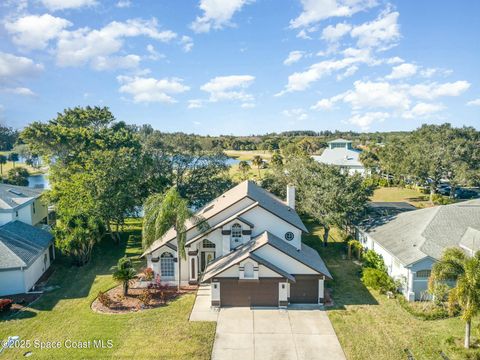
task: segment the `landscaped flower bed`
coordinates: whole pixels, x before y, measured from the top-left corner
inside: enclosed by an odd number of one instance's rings
[[[163,286],[159,288],[152,287],[148,288],[138,286],[137,282],[129,288],[127,297],[123,295],[123,289],[122,285],[116,287],[104,293],[100,292],[98,297],[91,305],[93,311],[104,313],[126,313],[165,306],[171,301],[184,294],[193,292],[196,288],[182,288],[179,292],[177,287],[169,286]]]

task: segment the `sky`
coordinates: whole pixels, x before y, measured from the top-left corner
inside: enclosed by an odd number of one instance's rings
[[[415,129],[424,123],[449,123],[480,128],[480,21],[480,1],[407,0],[30,0],[0,0],[0,122],[19,129],[34,121],[49,121],[65,108],[90,105],[108,106],[117,119],[133,124],[149,124],[158,130],[217,135],[222,134],[246,135],[295,130],[316,130],[390,131]]]

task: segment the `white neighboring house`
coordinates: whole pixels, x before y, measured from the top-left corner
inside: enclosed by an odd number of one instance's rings
[[[356,229],[356,238],[367,248],[373,250],[382,256],[390,276],[403,282],[402,292],[409,301],[420,300],[430,298],[426,293],[428,286],[428,282],[433,264],[440,259],[443,251],[449,247],[459,247],[471,255],[480,249],[480,200],[476,199],[459,203],[415,210],[387,216],[375,218],[366,221]]]
[[[302,243],[302,234],[308,231],[295,210],[295,190],[292,186],[287,189],[287,201],[285,202],[250,181],[245,181],[231,189],[208,204],[197,212],[210,226],[202,231],[196,222],[190,221],[187,225],[186,260],[181,259],[181,270],[180,279],[182,284],[211,283],[212,306],[286,306],[290,303],[324,303],[324,281],[332,278],[322,259],[316,251]],[[173,284],[179,279],[176,231],[172,228],[160,239],[154,242],[143,254],[147,259],[147,265],[160,275],[162,282]]]
[[[320,156],[312,156],[314,160],[324,164],[338,166],[341,170],[342,173],[352,175],[359,172],[362,176],[367,175],[367,171],[359,159],[361,151],[353,148],[351,141],[343,139],[337,139],[327,143],[328,147],[323,152]]]
[[[29,292],[35,284],[49,267],[55,256],[53,237],[49,232],[40,228],[47,222],[48,214],[48,208],[41,201],[42,190],[6,184],[0,184],[0,296]]]

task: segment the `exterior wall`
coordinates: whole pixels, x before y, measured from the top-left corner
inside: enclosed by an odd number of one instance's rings
[[[24,272],[24,283],[26,291],[29,291],[43,274],[50,266],[52,261],[50,258],[48,247]],[[46,255],[46,263],[44,260]]]
[[[301,246],[301,239],[302,231],[268,211],[260,207],[256,207],[242,215],[243,218],[255,225],[252,232],[252,237],[259,235],[265,231],[268,231],[283,240],[299,249]],[[291,232],[294,234],[294,238],[291,242],[285,240],[285,233]]]
[[[5,271],[0,271],[0,296],[7,295],[11,295],[25,292],[24,281],[24,272],[18,268],[17,270]]]
[[[292,258],[280,251],[274,248],[269,245],[265,245],[259,249],[254,252],[256,254],[267,261],[290,274],[313,274],[318,275],[318,273],[312,269]]]
[[[4,225],[5,224],[14,220],[15,212],[6,212],[4,213],[0,213],[0,226]]]
[[[175,284],[178,280],[178,264],[174,262],[174,277],[162,277],[160,271],[160,260],[157,262],[152,262],[152,258],[160,257],[165,251],[173,255],[174,258],[178,257],[175,251],[167,246],[162,246],[162,247],[154,251],[151,255],[147,255],[147,267],[151,267],[154,272],[155,276],[159,274],[162,282],[170,284]],[[188,277],[188,272],[187,275]]]
[[[273,278],[278,277],[282,277],[282,276],[265,266],[260,264],[259,267],[259,276],[260,278],[264,277]]]
[[[30,206],[32,225],[36,225],[48,216],[48,207],[42,202],[41,198],[39,198],[34,201],[35,209],[35,213],[33,213],[33,207],[31,204]]]
[[[417,271],[424,270],[430,270],[435,262],[435,260],[431,258],[425,258],[420,261],[414,264],[409,268],[412,274],[413,286],[411,290],[415,295],[415,300],[427,300],[431,299],[431,296],[425,292],[428,290],[428,278],[418,278],[416,275]]]

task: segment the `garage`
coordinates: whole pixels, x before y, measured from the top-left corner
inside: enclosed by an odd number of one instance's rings
[[[307,277],[299,275],[296,275],[296,282],[290,284],[290,303],[318,303],[318,283],[319,277]]]
[[[278,283],[285,280],[278,278],[280,279],[243,280],[233,279],[223,279],[219,280],[220,284],[220,296],[221,306],[240,306],[244,307],[257,306],[272,306],[277,307],[278,303],[279,287]]]

